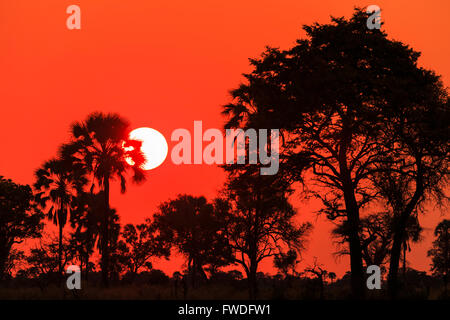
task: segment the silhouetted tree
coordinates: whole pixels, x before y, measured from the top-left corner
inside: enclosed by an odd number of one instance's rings
[[[362,218],[360,224],[360,237],[363,259],[366,266],[373,265],[383,266],[388,262],[393,240],[393,231],[395,220],[392,212],[386,212],[374,213]],[[403,248],[404,271],[406,268],[406,252],[410,247],[409,242],[417,242],[421,240],[421,233],[423,229],[420,226],[416,217],[411,217],[410,221],[407,226]],[[341,239],[339,243],[341,245],[347,241],[346,236],[346,223],[344,222],[336,227],[333,231],[333,235]],[[340,255],[349,254],[348,250],[345,246],[336,254]]]
[[[151,284],[167,284],[170,280],[170,279],[164,272],[164,271],[157,269],[152,269],[147,273],[148,281]]]
[[[423,231],[423,229],[420,225],[418,220],[416,216],[410,216],[410,218],[407,224],[406,229],[404,233],[403,248],[403,276],[405,279],[407,266],[407,261],[406,257],[407,251],[411,251],[411,243],[416,243],[422,240],[422,236],[421,235]]]
[[[442,206],[447,198],[444,191],[448,185],[450,150],[449,135],[450,107],[448,93],[443,87],[439,77],[430,71],[418,68],[416,64],[419,53],[412,51],[411,63],[404,66],[402,72],[408,76],[408,86],[400,96],[401,100],[396,104],[388,105],[384,110],[386,117],[384,124],[386,133],[379,138],[387,152],[385,161],[374,164],[376,169],[372,177],[375,188],[391,209],[393,216],[393,241],[391,250],[388,283],[390,295],[395,298],[398,289],[398,271],[402,250],[408,240],[420,240],[420,233],[421,229],[418,223],[418,215],[426,209],[425,205],[427,200],[432,200],[435,207]],[[392,96],[388,100],[395,100]]]
[[[100,242],[98,241],[102,232],[102,223],[104,216],[104,195],[102,191],[97,194],[96,193],[84,192],[77,197],[75,207],[72,212],[70,221],[71,225],[74,230],[71,235],[72,247],[76,250],[75,255],[77,256],[80,263],[80,272],[86,271],[85,279],[88,280],[89,268],[92,264],[90,261],[90,256],[92,255],[97,244],[100,249],[101,247]]]
[[[296,273],[295,268],[299,261],[297,259],[298,256],[296,251],[291,249],[292,250],[288,250],[286,253],[280,252],[281,253],[275,255],[274,258],[274,265],[284,276],[286,279],[289,275],[289,272],[291,272],[293,276]]]
[[[120,180],[121,192],[126,192],[126,180],[125,175],[128,170],[133,172],[132,180],[136,182],[141,182],[145,180],[144,172],[141,167],[145,161],[145,158],[140,150],[141,142],[129,140],[128,134],[130,130],[128,122],[120,116],[116,114],[107,114],[95,112],[89,115],[85,121],[73,124],[71,129],[72,137],[72,141],[61,148],[61,153],[64,159],[68,159],[74,164],[81,164],[86,171],[93,177],[104,196],[104,215],[102,223],[103,227],[102,231],[103,235],[102,239],[109,239],[109,217],[108,215],[110,206],[109,201],[111,180],[117,178]],[[108,286],[109,257],[110,245],[107,241],[102,243],[101,247],[102,259],[102,280],[104,285]]]
[[[107,234],[109,238],[106,240],[109,244],[109,253],[110,255],[109,260],[108,275],[108,279],[112,279],[116,281],[120,280],[121,274],[125,271],[125,267],[121,262],[122,257],[119,248],[119,242],[121,226],[120,222],[120,218],[117,213],[116,209],[111,208],[108,215],[109,219],[108,220],[109,225],[108,228],[109,232]],[[105,241],[104,239],[105,233],[99,233],[98,248],[101,253],[103,249],[102,245]]]
[[[0,176],[0,280],[2,280],[5,274],[10,268],[7,264],[10,259],[11,250],[15,244],[18,244],[28,238],[35,238],[40,237],[43,226],[42,222],[43,214],[39,211],[34,202],[34,196],[30,186],[17,184],[10,180]]]
[[[62,255],[62,249],[63,229],[67,222],[74,205],[77,196],[81,191],[83,187],[87,182],[84,176],[84,172],[75,168],[70,162],[59,159],[53,159],[44,163],[35,173],[36,180],[34,187],[36,190],[36,201],[44,210],[47,209],[47,218],[59,227],[59,242],[60,246],[59,255],[60,256],[59,273],[61,278],[63,274]]]
[[[337,277],[335,273],[333,272],[329,272],[328,275],[328,277],[332,283],[335,281]]]
[[[445,287],[445,294],[447,294],[447,289],[448,281],[450,273],[450,220],[445,219],[439,223],[435,229],[434,234],[436,238],[431,249],[428,252],[428,256],[432,257],[432,267],[431,269],[435,275],[442,277]]]
[[[259,166],[248,164],[226,167],[229,177],[224,195],[225,199],[216,201],[217,211],[226,212],[225,232],[229,245],[233,251],[233,260],[244,268],[247,276],[249,288],[249,297],[254,300],[257,296],[257,281],[256,277],[259,263],[263,260],[281,253],[286,247],[298,252],[304,248],[305,239],[312,227],[308,222],[298,226],[293,222],[296,212],[289,202],[288,197],[292,191],[288,182],[279,175],[260,175]]]
[[[229,264],[231,259],[231,253],[222,232],[225,223],[223,213],[215,209],[214,205],[210,203],[203,197],[196,197],[188,195],[179,195],[175,200],[171,200],[163,203],[159,206],[159,210],[154,216],[155,227],[159,232],[159,241],[168,243],[176,247],[179,252],[186,256],[187,260],[188,273],[191,278],[191,282],[194,287],[198,275],[206,281],[205,266],[213,266],[214,269]]]
[[[36,245],[30,249],[30,253],[26,258],[27,264],[29,267],[25,270],[25,274],[32,278],[37,279],[40,286],[47,285],[53,281],[60,281],[61,277],[59,270],[61,263],[63,267],[73,258],[69,242],[66,238],[63,238],[62,247],[59,237],[47,236]],[[60,255],[61,251],[63,255]]]
[[[380,195],[374,177],[381,172],[398,172],[403,176],[408,172],[405,166],[401,172],[397,171],[402,162],[410,166],[423,169],[423,156],[430,153],[422,148],[418,155],[421,161],[410,162],[408,158],[415,158],[410,151],[406,157],[401,152],[407,143],[408,130],[420,132],[409,125],[408,119],[415,123],[419,114],[409,110],[422,110],[421,118],[427,118],[431,110],[437,110],[446,98],[438,77],[431,72],[418,67],[417,60],[419,54],[400,42],[389,40],[384,32],[377,29],[369,30],[366,25],[368,14],[357,8],[351,19],[333,18],[331,24],[304,26],[308,38],[297,41],[297,45],[288,50],[268,48],[260,58],[250,60],[253,67],[252,73],[245,74],[246,82],[232,92],[233,102],[225,106],[223,112],[230,117],[226,127],[259,128],[280,128],[284,141],[282,174],[307,185],[317,185],[320,189],[309,188],[305,189],[323,201],[324,207],[321,211],[332,220],[344,221],[350,256],[352,293],[355,298],[364,298],[365,289],[360,232],[361,210]],[[393,242],[392,273],[396,275],[395,264],[398,260],[407,218],[417,205],[422,189],[419,182],[418,193],[412,197],[397,225]],[[427,126],[428,132],[422,131],[422,137],[449,137],[440,130],[448,117],[448,112],[441,120],[433,134],[429,135],[433,126]],[[443,157],[436,148],[436,167],[444,169]],[[417,136],[409,142],[412,148],[417,141]],[[442,174],[442,170],[433,180],[437,182]],[[449,145],[447,141],[442,144],[442,150]]]
[[[321,265],[317,262],[317,258],[314,258],[314,262],[313,266],[309,267],[304,270],[305,273],[309,273],[314,275],[316,278],[317,282],[319,286],[319,297],[322,301],[324,298],[324,290],[326,278],[328,277],[328,271],[324,269],[322,265]]]
[[[175,271],[172,276],[173,283],[174,287],[174,294],[175,298],[178,298],[178,291],[179,285],[181,282],[183,278],[183,276],[179,271]]]
[[[3,278],[4,280],[6,276],[7,277],[11,278],[14,271],[19,271],[22,264],[23,265],[25,261],[25,256],[24,251],[13,248],[10,251],[9,255],[5,263],[3,274]]]
[[[361,230],[360,234],[363,257],[366,266],[376,265],[381,267],[387,263],[392,243],[392,216],[387,212],[382,212],[380,213],[371,214],[361,219]],[[341,232],[344,236],[345,232]]]
[[[243,279],[243,273],[237,270],[230,270],[228,271],[219,271],[215,273],[215,274],[211,276],[210,280],[214,282],[221,282],[229,284],[233,282],[239,281]]]
[[[137,225],[129,224],[125,225],[121,234],[123,240],[120,240],[118,244],[118,251],[120,262],[131,273],[132,281],[139,271],[143,268],[150,270],[152,269],[152,265],[149,260],[153,257],[168,257],[170,253],[170,246],[166,243],[159,240],[156,236],[156,231],[151,221],[148,218],[145,223]]]

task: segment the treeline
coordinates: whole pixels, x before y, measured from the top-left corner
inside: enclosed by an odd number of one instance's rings
[[[228,178],[221,194],[209,203],[205,198],[183,195],[163,203],[153,217],[141,225],[120,227],[118,213],[109,206],[110,183],[116,179],[125,193],[128,179],[141,184],[146,174],[139,167],[145,161],[138,142],[128,140],[128,124],[120,115],[96,113],[72,126],[70,142],[61,146],[56,158],[47,162],[37,172],[33,189],[2,179],[0,239],[0,274],[5,275],[14,256],[21,256],[12,249],[14,243],[26,238],[39,237],[44,215],[59,227],[57,270],[59,275],[63,273],[66,251],[63,247],[73,244],[76,252],[73,257],[85,270],[91,269],[93,252],[99,251],[103,286],[108,286],[111,278],[127,273],[134,276],[143,270],[149,270],[150,257],[168,257],[174,247],[186,258],[186,273],[192,286],[228,265],[239,265],[246,275],[250,299],[258,296],[258,267],[264,259],[272,258],[280,270],[294,270],[311,228],[311,223],[297,224],[294,220],[296,212],[288,200],[297,185],[303,198],[316,197],[324,204],[318,214],[323,214],[336,225],[333,236],[340,240],[339,254],[349,255],[352,298],[364,298],[367,293],[365,267],[375,264],[387,269],[390,297],[398,296],[401,261],[406,274],[406,255],[410,248],[410,243],[421,239],[420,215],[428,209],[435,211],[444,210],[448,199],[450,98],[438,74],[418,66],[419,53],[402,43],[388,39],[384,31],[366,28],[367,14],[357,9],[351,19],[333,18],[331,24],[304,26],[307,37],[288,50],[268,48],[259,59],[251,59],[252,71],[244,75],[247,80],[231,93],[233,101],[222,108],[227,120],[225,128],[279,129],[283,143],[280,151],[280,170],[276,176],[260,175],[259,164],[224,165]],[[450,263],[448,232],[449,222],[445,219],[436,230],[436,239],[429,253],[433,260],[432,270],[447,283]],[[314,266],[305,271],[323,279],[326,274],[322,267]],[[72,231],[65,245],[64,228],[69,223]]]
[[[291,238],[272,242],[272,247],[267,246],[268,239],[263,240],[264,248],[256,253],[259,257],[273,257],[273,265],[279,272],[273,276],[260,272],[256,266],[254,275],[249,274],[250,266],[242,263],[241,257],[252,256],[234,247],[237,242],[247,240],[253,234],[244,232],[239,236],[237,230],[252,226],[240,219],[230,223],[231,219],[237,219],[221,197],[210,203],[203,197],[181,195],[175,199],[162,203],[152,219],[146,219],[143,224],[121,226],[114,210],[110,210],[110,251],[110,268],[108,272],[108,284],[126,291],[119,297],[143,298],[141,286],[152,286],[157,292],[150,295],[157,298],[180,299],[194,296],[205,298],[242,298],[241,290],[248,289],[248,297],[287,299],[297,298],[306,299],[341,299],[349,295],[350,271],[338,280],[335,273],[329,271],[315,259],[313,264],[305,267],[302,271],[298,271],[299,256],[309,225],[296,229],[299,233]],[[65,284],[66,277],[59,270],[61,265],[64,271],[70,264],[80,265],[84,291],[90,288],[83,296],[91,297],[93,288],[97,288],[104,277],[96,257],[94,243],[101,250],[98,237],[91,242],[93,246],[85,247],[87,231],[77,224],[76,215],[71,215],[72,229],[61,238],[42,233],[42,211],[32,205],[25,211],[12,211],[13,204],[9,202],[10,217],[3,215],[2,219],[20,216],[32,232],[27,235],[16,233],[18,229],[11,228],[13,224],[9,225],[11,232],[15,232],[14,242],[18,243],[27,238],[40,238],[38,243],[31,247],[28,254],[11,247],[2,270],[3,289],[18,290],[22,288],[38,287],[47,298],[58,297],[61,293],[50,288]],[[435,278],[405,267],[402,276],[403,288],[402,297],[412,298],[447,297],[448,257],[450,220],[443,220],[435,229],[436,238],[429,253]],[[153,258],[169,257],[173,248],[185,257],[185,269],[168,276],[150,263]],[[18,193],[21,188],[25,190],[31,205],[33,197],[29,187],[15,185],[12,181],[1,178],[2,192],[8,190],[17,192],[16,200],[25,203]],[[384,298],[385,291],[369,293],[370,297]],[[238,265],[242,265],[245,275],[235,269]],[[285,241],[283,247],[276,247],[281,241]],[[104,230],[99,224],[95,223],[98,230]],[[265,226],[265,230],[268,234],[272,231]],[[23,225],[16,219],[15,224]],[[277,231],[272,229],[274,236]],[[101,216],[101,201],[99,207]],[[10,191],[9,196],[14,198]]]
[[[127,173],[131,173],[131,179],[138,183],[144,181],[146,173],[139,168],[144,159],[140,151],[139,141],[128,140],[128,123],[117,114],[93,113],[84,121],[72,125],[70,141],[60,147],[57,157],[46,162],[35,172],[36,180],[32,188],[18,185],[9,180],[1,180],[6,192],[4,208],[6,224],[2,225],[7,243],[1,260],[9,265],[8,270],[23,256],[12,249],[12,244],[27,238],[37,238],[41,236],[43,216],[58,226],[59,233],[57,241],[46,239],[25,258],[28,268],[19,271],[19,276],[32,277],[58,274],[61,282],[67,265],[76,264],[87,274],[96,267],[91,257],[98,249],[103,286],[108,287],[111,279],[117,279],[125,274],[132,279],[141,271],[151,270],[150,259],[156,257],[169,257],[172,247],[186,257],[187,275],[191,286],[195,287],[195,282],[207,280],[207,272],[213,276],[222,267],[238,263],[245,271],[249,284],[249,294],[252,299],[257,295],[256,275],[261,261],[270,257],[282,257],[282,248],[290,249],[290,253],[299,252],[304,246],[304,240],[311,227],[309,223],[296,225],[293,220],[295,212],[287,199],[292,190],[287,182],[274,176],[260,176],[256,169],[249,167],[245,175],[231,176],[221,196],[210,203],[203,197],[181,195],[176,199],[162,203],[153,217],[138,225],[129,224],[121,228],[118,214],[109,204],[110,182],[118,178],[122,192],[126,191]],[[71,228],[69,234],[64,230],[68,224]],[[16,219],[8,222],[8,217]]]

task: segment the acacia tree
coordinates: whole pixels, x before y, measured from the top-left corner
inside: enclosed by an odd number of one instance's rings
[[[274,262],[273,260],[274,267],[278,269],[284,276],[286,280],[289,276],[289,271],[293,275],[297,274],[295,269],[297,265],[299,262],[299,260],[297,260],[298,255],[296,251],[291,249],[286,252],[287,253],[282,252],[274,256]]]
[[[225,106],[223,112],[229,116],[228,127],[254,127],[279,128],[284,138],[283,163],[281,167],[283,174],[295,181],[303,182],[306,190],[322,200],[323,208],[320,212],[326,214],[329,219],[344,223],[350,259],[352,293],[355,298],[364,298],[365,289],[360,232],[362,211],[381,195],[373,176],[384,171],[391,172],[407,158],[401,154],[408,140],[409,120],[413,120],[418,113],[405,112],[415,107],[425,112],[441,104],[445,97],[439,78],[432,73],[417,66],[419,54],[400,42],[388,39],[386,33],[377,29],[369,30],[366,25],[368,15],[357,8],[351,19],[333,18],[331,24],[304,26],[308,38],[298,40],[296,46],[287,50],[268,48],[260,58],[251,60],[253,71],[245,75],[246,82],[232,92],[233,102]],[[397,260],[398,243],[404,241],[403,233],[406,225],[403,217],[395,235],[392,262]],[[415,195],[407,208],[408,212],[418,204]],[[398,272],[393,262],[392,274]],[[410,144],[412,148],[417,140],[411,139]],[[444,168],[443,161],[438,161],[440,168]]]
[[[167,243],[174,247],[181,253],[186,256],[187,262],[188,273],[191,278],[191,283],[194,287],[198,276],[206,281],[207,277],[204,268],[208,266],[213,270],[229,264],[231,259],[231,253],[223,236],[223,228],[226,223],[222,211],[216,210],[215,206],[207,201],[205,197],[196,197],[189,195],[179,195],[176,199],[164,202],[159,206],[159,210],[154,216],[154,227],[159,232],[158,239],[161,243]]]
[[[28,238],[36,238],[40,237],[43,226],[42,222],[43,215],[34,202],[34,196],[31,187],[27,185],[19,185],[10,180],[0,176],[0,280],[2,280],[7,270],[12,267],[6,264],[12,260],[10,256],[14,245],[22,242]]]
[[[131,171],[133,182],[141,182],[145,180],[145,175],[142,166],[145,162],[145,158],[140,148],[142,143],[129,139],[129,125],[127,121],[117,114],[106,114],[97,112],[89,115],[85,121],[73,123],[71,130],[72,141],[62,146],[61,151],[62,157],[75,165],[80,165],[96,183],[92,184],[91,191],[97,186],[104,196],[103,204],[102,239],[105,240],[101,243],[102,263],[102,279],[104,286],[108,285],[110,245],[109,241],[110,211],[110,184],[113,179],[119,179],[122,194],[126,191],[126,173]]]
[[[13,248],[10,251],[9,255],[5,264],[3,271],[3,279],[7,276],[12,277],[12,273],[15,271],[20,271],[20,267],[23,266],[24,262],[26,262],[26,259],[24,251]]]
[[[432,200],[435,208],[442,207],[448,198],[445,194],[449,176],[450,143],[448,139],[449,134],[450,108],[448,92],[444,89],[439,77],[430,71],[419,68],[415,65],[419,54],[415,52],[414,64],[405,66],[403,72],[409,75],[408,87],[402,91],[398,88],[393,88],[401,93],[397,99],[401,99],[401,103],[389,105],[384,109],[385,117],[384,125],[386,133],[380,137],[388,154],[385,161],[374,164],[375,169],[372,178],[374,185],[387,205],[391,207],[393,239],[390,260],[388,283],[389,291],[392,297],[397,296],[398,286],[398,272],[402,249],[405,256],[408,240],[419,241],[422,229],[418,223],[418,215],[426,210],[427,200]],[[387,95],[387,99],[395,101],[394,97]]]
[[[362,218],[360,225],[360,235],[363,260],[366,266],[373,265],[383,266],[389,262],[390,253],[392,248],[395,220],[392,212],[386,211],[381,212],[372,213]],[[403,256],[403,268],[406,269],[406,251],[411,251],[410,242],[417,242],[421,240],[421,234],[424,229],[420,226],[416,216],[412,216],[406,227],[405,237],[402,244]],[[339,224],[332,231],[333,235],[340,240],[339,245],[343,247],[336,254],[343,255],[349,254],[348,250],[345,245],[346,239],[346,235],[345,224]]]
[[[311,266],[307,267],[304,271],[304,273],[308,273],[314,275],[316,278],[317,282],[319,286],[319,297],[322,301],[323,300],[325,296],[324,294],[325,282],[328,277],[329,277],[329,273],[322,265],[317,262],[317,258],[315,256],[313,266]],[[330,277],[336,277],[334,276],[336,275],[332,276]]]
[[[447,288],[448,280],[450,273],[450,220],[445,219],[439,223],[435,229],[434,233],[436,237],[432,247],[428,252],[428,256],[432,257],[432,267],[431,269],[436,275],[441,276],[444,282],[445,293],[447,293]]]
[[[139,271],[144,267],[150,270],[152,266],[149,260],[153,257],[168,257],[170,253],[170,248],[168,244],[157,239],[156,231],[151,221],[148,218],[145,223],[137,225],[129,224],[125,225],[121,233],[122,240],[119,241],[118,246],[118,254],[120,263],[125,266],[132,276],[132,281]]]
[[[233,261],[241,265],[246,272],[250,299],[255,299],[258,293],[257,280],[258,266],[264,259],[282,254],[283,250],[290,249],[299,252],[304,249],[305,239],[312,227],[308,222],[297,226],[294,222],[296,212],[289,202],[288,197],[292,191],[288,182],[279,175],[267,176],[261,176],[258,166],[248,164],[224,167],[230,175],[224,193],[224,199],[216,201],[216,206],[226,213],[226,217],[224,234],[233,253]]]
[[[366,266],[373,265],[384,266],[388,261],[389,255],[392,244],[392,218],[389,212],[375,212],[360,219],[360,230],[359,235],[361,243],[362,256],[363,262]],[[332,231],[332,236],[337,239],[338,247],[337,255],[340,256],[349,254],[347,243],[348,241],[347,237],[348,231],[346,230],[347,224],[344,222],[337,225]]]
[[[30,249],[30,253],[26,258],[28,266],[24,273],[33,278],[40,278],[47,281],[56,280],[60,281],[59,267],[61,263],[65,265],[73,259],[72,252],[69,241],[63,237],[62,248],[59,236],[58,237],[49,235],[45,237],[44,241],[39,241],[39,243]],[[57,279],[53,279],[54,275],[57,275]],[[61,253],[61,248],[62,250],[62,256]]]

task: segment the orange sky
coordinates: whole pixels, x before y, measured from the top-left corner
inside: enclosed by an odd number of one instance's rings
[[[248,58],[258,56],[266,45],[287,48],[304,35],[300,25],[316,22],[327,23],[330,16],[350,16],[354,6],[380,5],[384,27],[392,38],[403,41],[422,53],[421,64],[442,74],[446,86],[450,81],[450,18],[450,2],[445,0],[389,1],[322,0],[318,1],[282,0],[149,1],[145,0],[0,0],[0,136],[2,140],[2,155],[0,159],[0,174],[21,183],[33,183],[33,171],[45,160],[55,155],[56,148],[67,139],[70,122],[83,119],[94,110],[117,112],[129,119],[134,127],[148,126],[160,130],[168,139],[175,128],[193,128],[193,120],[203,120],[203,128],[222,127],[221,106],[229,101],[228,91],[237,86],[242,79],[241,74],[249,70]],[[112,190],[111,205],[117,208],[123,223],[138,223],[153,213],[157,204],[180,193],[188,193],[213,197],[225,179],[220,169],[205,165],[189,165],[175,166],[167,160],[162,166],[150,172],[148,181],[142,186],[129,186],[128,193],[121,196],[118,186]],[[299,203],[303,219],[315,221],[316,228],[300,270],[315,256],[332,271],[341,275],[348,267],[348,257],[335,261],[332,254],[334,250],[328,231],[331,223],[311,213],[317,204]],[[421,219],[426,231],[426,240],[413,248],[410,258],[415,268],[428,271],[429,260],[425,257],[435,224],[443,218],[434,212]],[[82,12],[82,29],[69,31],[66,27],[66,7],[72,4],[80,5]],[[177,261],[155,265],[171,273],[178,267]],[[271,264],[267,262],[263,271],[267,271]]]

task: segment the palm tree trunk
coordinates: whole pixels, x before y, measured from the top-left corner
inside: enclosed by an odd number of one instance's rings
[[[80,253],[79,257],[80,265],[80,273],[82,277],[83,280],[84,277],[84,272],[85,272],[83,267],[84,263],[83,254]]]
[[[105,176],[103,181],[104,185],[104,194],[105,198],[104,209],[103,230],[102,253],[102,281],[104,286],[107,287],[109,286],[109,211],[110,213],[109,202],[110,182],[108,176]]]
[[[407,246],[406,241],[403,246],[403,278],[405,282],[406,276],[406,254]]]
[[[89,255],[87,252],[85,259],[85,276],[86,284],[88,283],[89,267]]]
[[[0,236],[0,282],[5,276],[6,268],[6,264],[10,253],[11,251],[12,244],[3,237]]]
[[[59,277],[60,285],[61,285],[63,277],[62,255],[63,237],[63,226],[61,221],[61,217],[63,213],[63,209],[62,206],[61,206],[58,219],[59,227],[59,240],[58,257],[59,273]]]

